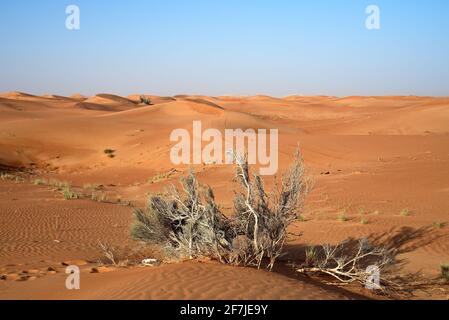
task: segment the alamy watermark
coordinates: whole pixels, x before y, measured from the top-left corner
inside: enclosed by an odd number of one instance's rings
[[[365,12],[368,16],[366,19],[365,23],[365,27],[369,30],[378,30],[381,28],[380,13],[380,8],[376,5],[369,5],[368,7],[367,5]]]
[[[239,129],[225,129],[224,134],[218,129],[210,128],[203,131],[201,121],[193,121],[192,136],[188,130],[184,129],[177,129],[173,130],[170,136],[170,142],[178,142],[171,148],[170,155],[171,162],[176,165],[185,164],[193,164],[197,165],[202,164],[234,164],[236,156],[241,156],[246,154],[249,164],[253,165],[260,164],[259,173],[262,175],[276,175],[278,168],[278,129],[249,129],[245,130]],[[203,142],[206,143],[203,147]]]
[[[375,265],[370,265],[372,266],[368,266],[366,270],[366,274],[368,275],[365,282],[365,288],[369,290],[377,290],[381,289],[380,280],[380,271],[379,267]]]
[[[68,7],[67,5],[65,12],[67,16],[65,22],[66,29],[71,30],[80,30],[80,8],[76,5],[69,5]]]
[[[368,15],[365,21],[365,27],[369,30],[378,30],[381,28],[380,9],[378,5],[371,4],[366,7],[365,12]],[[67,16],[65,21],[65,25],[68,30],[80,30],[80,9],[78,5],[71,5],[67,6],[65,12]]]
[[[66,267],[66,273],[69,274],[66,279],[65,285],[68,290],[80,290],[80,270],[78,266],[73,265]]]

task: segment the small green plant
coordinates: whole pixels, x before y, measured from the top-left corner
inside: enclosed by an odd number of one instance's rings
[[[300,214],[299,213],[297,220],[300,222],[306,222],[307,221],[304,215]]]
[[[104,193],[103,192],[100,196],[100,202],[107,202],[108,200],[108,198],[106,194]]]
[[[410,212],[409,209],[405,208],[401,210],[400,215],[406,217],[410,216]]]
[[[107,202],[108,200],[108,198],[106,194],[105,193],[101,193],[97,194],[98,193],[92,193],[91,196],[91,200],[98,202]]]
[[[20,176],[4,172],[0,174],[0,179],[3,181],[7,180],[14,181],[16,183],[23,182],[24,180],[24,178]]]
[[[104,152],[109,158],[113,158],[115,157],[115,153],[116,151],[112,149],[108,148],[109,149],[105,149]]]
[[[315,247],[313,246],[309,247],[307,247],[305,251],[305,256],[306,254],[305,260],[305,264],[311,266],[309,265],[313,265],[317,259],[317,251]]]
[[[166,178],[165,174],[160,173],[152,177],[148,180],[149,184],[152,184],[157,183],[164,180]]]
[[[0,174],[0,178],[2,181],[9,180],[14,180],[15,178],[15,176],[11,174],[7,173],[2,173]]]
[[[80,194],[77,193],[71,189],[67,187],[68,188],[64,188],[62,192],[65,200],[72,200],[79,199],[81,197]]]
[[[343,213],[341,214],[339,214],[337,218],[338,221],[343,222],[347,222],[349,220],[345,214]]]
[[[55,190],[62,191],[66,189],[70,189],[71,185],[69,182],[56,180],[57,179],[53,179],[49,181],[48,180],[48,185],[52,186],[53,187],[57,189]]]
[[[143,95],[141,95],[140,98],[140,103],[143,104],[148,105],[152,105],[151,100],[147,97]]]
[[[442,264],[440,267],[441,273],[441,277],[447,281],[449,281],[449,264]]]
[[[100,185],[96,184],[84,184],[83,187],[83,189],[97,191],[101,189]]]
[[[168,172],[163,173],[159,173],[148,180],[149,185],[150,184],[154,184],[160,182],[169,178],[177,171],[172,169]]]
[[[360,223],[363,225],[365,225],[369,223],[367,219],[363,217],[362,216]]]
[[[366,211],[365,213],[365,210],[362,208],[359,209],[359,214],[361,215],[365,215]]]
[[[442,229],[444,228],[446,224],[441,222],[434,222],[433,225],[436,229]]]
[[[47,185],[48,183],[48,181],[47,180],[38,178],[38,179],[33,180],[33,184],[36,185]]]

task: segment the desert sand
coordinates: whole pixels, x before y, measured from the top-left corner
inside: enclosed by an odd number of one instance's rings
[[[218,97],[182,95],[171,97],[148,96],[154,105],[139,104],[139,95],[124,97],[107,94],[88,97],[78,94],[68,97],[51,95],[37,96],[15,92],[0,94],[0,163],[4,178],[0,182],[0,276],[0,299],[339,299],[378,298],[363,290],[334,288],[314,279],[300,277],[290,270],[286,263],[303,259],[303,247],[328,243],[335,244],[347,238],[375,237],[388,246],[398,248],[406,272],[420,272],[430,279],[438,276],[441,264],[449,262],[449,202],[449,98],[403,96],[399,97],[360,97],[294,96],[279,98],[265,96],[241,97],[222,96]],[[129,233],[133,207],[144,208],[148,193],[156,193],[188,172],[190,166],[174,166],[170,160],[170,132],[177,128],[191,129],[193,120],[201,120],[204,128],[279,128],[280,172],[288,167],[298,142],[315,185],[307,200],[303,221],[296,222],[291,231],[300,237],[292,236],[286,248],[287,254],[273,272],[226,266],[210,261],[194,261],[143,268],[103,268],[95,273],[91,272],[100,256],[98,241],[118,247],[133,246]],[[232,203],[234,170],[232,166],[216,165],[192,166],[201,181],[212,186],[225,209],[231,210]],[[68,264],[79,264],[82,270],[81,291],[66,291],[64,266]],[[39,181],[66,181],[86,197],[69,201],[49,183]],[[418,294],[417,298],[448,299],[449,287],[441,286]],[[91,201],[91,193],[104,196],[103,201]],[[103,152],[111,148],[115,155],[112,159]]]

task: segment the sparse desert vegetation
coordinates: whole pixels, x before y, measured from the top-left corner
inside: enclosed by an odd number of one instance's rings
[[[445,228],[446,224],[447,223],[439,222],[433,222],[433,226],[437,229],[441,229]]]
[[[442,264],[440,267],[441,273],[441,277],[447,281],[449,281],[449,264]]]
[[[34,179],[33,182],[34,185],[47,185],[48,183],[48,181],[44,179],[38,178],[36,179]]]
[[[9,181],[17,182],[16,183],[24,181],[24,178],[18,175],[13,174],[4,172],[3,172],[1,173],[0,174],[0,180],[4,181],[8,180]]]
[[[176,171],[177,170],[173,169],[169,171],[164,173],[159,173],[149,179],[148,182],[150,184],[154,184],[165,180],[168,179],[176,173]]]
[[[66,181],[62,181],[55,179],[51,179],[48,181],[48,185],[54,188],[56,189],[54,190],[62,191],[68,189],[70,189],[71,185],[71,183]]]
[[[63,196],[65,200],[73,200],[80,199],[81,197],[81,195],[73,190],[69,187],[65,187],[62,191]]]
[[[341,222],[345,222],[349,221],[349,219],[345,213],[341,213],[337,216],[337,220]]]
[[[251,294],[251,298],[285,298],[302,299],[307,291],[315,297],[336,299],[326,284],[339,285],[347,299],[347,292],[377,298],[362,287],[363,273],[356,281],[342,276],[342,281],[322,271],[294,272],[300,268],[322,268],[326,242],[331,250],[342,240],[347,238],[336,259],[350,261],[357,253],[359,239],[366,237],[373,250],[397,250],[400,259],[385,267],[385,277],[404,288],[404,279],[392,279],[390,275],[405,275],[421,269],[426,280],[438,279],[428,291],[418,289],[414,294],[420,298],[444,298],[446,286],[440,264],[448,261],[446,216],[447,160],[444,155],[449,146],[442,137],[445,131],[431,130],[440,133],[420,137],[424,143],[418,143],[406,132],[416,127],[402,128],[401,134],[389,135],[393,129],[378,128],[369,138],[376,148],[368,147],[359,125],[367,114],[383,117],[384,112],[376,106],[388,103],[388,108],[409,117],[408,110],[421,111],[421,104],[441,104],[440,99],[413,100],[414,108],[402,108],[410,103],[402,97],[396,102],[390,98],[354,98],[354,102],[338,99],[304,97],[291,99],[206,97],[220,108],[186,100],[181,97],[170,99],[154,98],[154,109],[137,106],[139,95],[128,100],[104,102],[105,97],[94,97],[85,105],[97,110],[81,109],[78,101],[56,100],[54,108],[48,98],[41,107],[39,98],[26,97],[29,109],[23,109],[21,98],[3,99],[10,105],[18,104],[23,110],[9,111],[0,120],[2,141],[13,147],[0,155],[4,159],[21,167],[0,166],[0,218],[12,222],[1,225],[0,242],[8,244],[0,258],[0,278],[13,288],[18,278],[25,287],[50,283],[51,277],[63,284],[64,273],[60,263],[79,257],[88,263],[85,268],[94,269],[90,263],[95,264],[98,282],[85,279],[82,285],[90,291],[105,279],[102,273],[125,267],[119,271],[132,275],[136,284],[146,281],[145,292],[156,298],[187,281],[196,289],[201,275],[222,285],[216,274],[232,274],[226,280],[231,286],[245,282],[248,288],[262,288]],[[276,106],[276,112],[282,113],[282,128],[279,132],[280,142],[279,172],[285,172],[291,162],[292,152],[299,139],[312,177],[316,178],[316,187],[300,208],[281,218],[279,195],[286,195],[289,188],[282,190],[281,179],[259,177],[247,172],[243,164],[234,176],[229,165],[191,165],[196,175],[188,176],[189,166],[170,164],[168,137],[169,131],[176,127],[189,129],[193,118],[225,127],[266,127],[262,120],[273,110],[266,107],[267,102]],[[60,125],[66,121],[81,128],[98,126],[102,131],[99,136],[80,130],[75,134]],[[55,265],[45,267],[43,279],[27,282],[48,257],[55,259]],[[11,113],[26,124],[22,129],[12,125],[15,121],[4,121]],[[140,223],[141,230],[131,229],[137,241],[130,238],[130,222],[134,219],[134,226]],[[110,286],[125,291],[135,287],[119,283]],[[397,157],[398,150],[419,159],[413,162],[407,157]],[[402,207],[410,209],[410,218],[400,218]],[[152,240],[145,232],[155,229],[160,237]],[[424,226],[430,227],[428,232],[415,236],[415,231]],[[217,294],[200,292],[196,297],[215,298]],[[41,127],[39,121],[30,121],[40,115],[49,126]],[[109,161],[108,153],[119,159],[116,149],[122,151],[119,161]],[[335,269],[339,264],[333,260],[324,269]],[[361,102],[373,104],[370,108],[352,106]],[[361,152],[360,161],[353,162],[353,152]],[[141,263],[152,259],[163,262],[157,265]],[[273,272],[258,272],[252,269],[260,266]],[[361,271],[368,261],[362,259],[358,266]],[[339,134],[343,133],[361,134],[357,138]],[[55,137],[56,146],[48,142],[48,137]],[[381,153],[384,161],[372,163]],[[404,187],[405,178],[413,172],[413,176]],[[105,251],[97,245],[99,239],[105,245]],[[181,174],[186,185],[177,184]],[[409,298],[407,292],[393,297]],[[175,193],[170,186],[171,182],[178,187]],[[300,130],[304,124],[307,128],[307,135]],[[234,117],[236,110],[244,119]],[[249,266],[235,269],[229,265]],[[179,110],[186,116],[175,117]],[[166,114],[175,115],[166,122]],[[397,262],[402,269],[394,272]],[[339,107],[343,103],[351,112]],[[367,260],[380,262],[373,256]],[[103,110],[97,101],[105,103]],[[39,138],[40,144],[30,143]],[[439,160],[430,162],[437,154]],[[377,241],[385,233],[386,239]],[[404,239],[412,239],[402,246]]]
[[[91,199],[92,201],[101,202],[108,202],[108,197],[106,193],[98,192],[92,192],[91,195]]]
[[[88,183],[83,185],[83,189],[90,191],[97,191],[101,190],[101,185],[97,184]]]
[[[12,174],[6,173],[2,173],[4,172],[0,173],[0,179],[3,180],[11,180],[15,178]]]
[[[393,282],[397,275],[389,269],[394,263],[394,252],[385,248],[373,246],[368,239],[361,239],[357,241],[345,241],[335,246],[326,244],[317,249],[315,247],[306,251],[306,260],[303,266],[296,270],[298,273],[309,274],[315,273],[329,276],[335,280],[334,284],[341,285],[357,282],[360,286],[365,286],[369,277],[373,275],[371,270],[375,270],[379,277],[379,285],[376,289],[385,291],[390,289],[395,290],[400,289],[400,284]]]
[[[146,105],[152,105],[151,101],[147,96],[141,95],[140,98],[140,103]]]
[[[115,152],[117,152],[113,149],[108,148],[103,151],[105,155],[106,153],[107,157],[111,158],[115,158],[116,156]]]
[[[331,301],[328,308],[310,302],[312,318],[326,309],[335,317],[389,316],[381,308],[392,300],[449,300],[449,0],[353,1],[169,1],[0,1],[0,5],[0,199],[0,315],[13,318],[27,311],[38,318],[39,308],[24,308],[10,302],[11,312],[2,307],[1,300],[150,301],[142,305],[144,318],[191,319],[242,318],[295,320],[308,314],[308,303],[294,301]],[[69,307],[62,312],[44,308],[45,316],[96,317],[90,310]],[[137,308],[115,306],[96,309],[102,318],[108,318],[107,311],[134,319]],[[437,313],[433,302],[430,309],[417,308],[428,316],[447,314],[447,309]],[[355,300],[364,301],[361,313],[351,307]],[[412,309],[409,303],[400,310],[402,318]],[[347,306],[333,301],[349,301]]]
[[[181,258],[209,257],[228,264],[261,267],[264,258],[268,259],[268,269],[272,268],[277,258],[281,255],[287,235],[287,228],[296,219],[302,208],[304,199],[309,189],[303,162],[298,151],[294,164],[283,177],[280,190],[268,196],[264,188],[262,179],[257,174],[252,174],[245,158],[237,156],[237,176],[241,189],[234,199],[234,216],[228,217],[219,211],[212,188],[200,185],[193,173],[181,180],[183,193],[172,187],[166,196],[151,196],[147,210],[135,210],[135,220],[132,230],[132,238],[163,248],[169,255]]]

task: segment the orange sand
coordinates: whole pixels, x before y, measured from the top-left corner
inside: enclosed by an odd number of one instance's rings
[[[341,299],[355,297],[348,292],[331,288],[284,273],[230,267],[209,263],[187,263],[92,274],[87,272],[99,256],[98,241],[120,246],[128,244],[132,207],[117,204],[117,199],[130,201],[132,206],[144,207],[147,192],[158,192],[168,183],[176,181],[190,168],[172,165],[169,158],[171,131],[177,127],[191,130],[192,120],[201,120],[204,128],[278,128],[279,132],[280,171],[287,167],[299,141],[311,175],[315,178],[315,188],[307,200],[304,222],[297,222],[292,231],[304,233],[302,237],[292,238],[287,247],[287,260],[300,260],[303,246],[337,242],[350,237],[381,236],[386,243],[400,248],[406,271],[420,271],[428,277],[436,277],[441,263],[449,263],[449,227],[424,229],[434,224],[449,222],[449,98],[413,97],[311,97],[293,96],[280,99],[265,96],[245,97],[210,97],[204,96],[150,97],[154,106],[139,105],[139,94],[125,98],[103,94],[92,97],[77,95],[66,97],[47,95],[38,97],[21,93],[0,94],[0,165],[11,168],[23,167],[31,169],[32,176],[24,182],[0,181],[0,273],[15,279],[25,270],[35,281],[0,280],[0,299],[28,298],[49,299],[93,298],[132,299],[229,299]],[[70,182],[81,190],[84,184],[99,184],[112,203],[98,203],[87,199],[67,201],[50,187],[33,185],[30,181],[36,178],[56,179]],[[219,200],[229,210],[232,204],[233,167],[202,164],[194,168],[200,180],[213,186]],[[65,275],[61,262],[70,260],[85,261],[88,266],[82,277],[82,290],[75,292],[64,290]],[[448,290],[443,288],[429,294],[431,298],[448,297]],[[102,151],[107,148],[116,149],[116,158],[110,159]],[[149,184],[153,176],[170,172],[169,177]],[[344,213],[348,222],[339,222],[337,216]],[[399,215],[406,207],[411,216]],[[362,215],[368,224],[361,224]],[[413,230],[421,231],[411,236]]]

